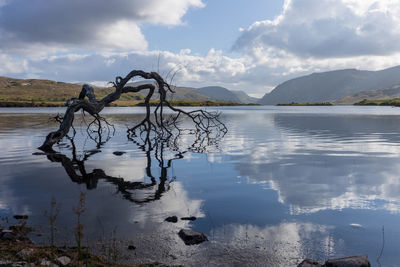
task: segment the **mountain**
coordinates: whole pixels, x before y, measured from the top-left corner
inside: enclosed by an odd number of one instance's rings
[[[242,103],[238,96],[236,94],[229,90],[223,87],[217,86],[210,86],[206,87],[198,88],[197,91],[204,95],[216,100],[221,101],[225,101],[237,103]]]
[[[212,86],[204,87],[196,89],[191,87],[181,87],[175,86],[171,89],[176,93],[172,94],[168,94],[167,97],[168,100],[172,100],[199,101],[223,101],[243,104],[256,103],[259,99],[248,96],[245,92],[241,91],[232,91],[220,86]],[[131,86],[136,86],[144,82],[136,82],[134,83],[130,83]],[[158,99],[158,94],[156,91],[151,99]],[[139,93],[145,96],[146,95],[146,91]]]
[[[265,105],[272,105],[280,103],[288,103],[295,102],[300,103],[333,101],[340,98],[356,94],[363,91],[376,90],[380,88],[390,88],[400,83],[400,66],[378,71],[365,71],[353,69],[346,69],[319,73],[315,73],[289,80],[277,86],[274,90],[269,93],[265,94],[259,103]]]

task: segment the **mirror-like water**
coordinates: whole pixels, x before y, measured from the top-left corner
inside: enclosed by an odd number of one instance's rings
[[[73,144],[67,138],[54,149],[62,153],[52,157],[36,153],[48,132],[57,128],[57,124],[50,118],[64,109],[0,109],[0,217],[11,217],[15,214],[28,214],[30,224],[44,233],[43,239],[47,241],[48,221],[43,213],[49,211],[52,196],[60,205],[60,213],[56,223],[58,230],[57,239],[59,243],[73,243],[73,230],[76,219],[72,207],[77,205],[80,192],[86,192],[86,210],[82,216],[86,241],[95,248],[97,240],[109,238],[113,232],[123,241],[136,246],[136,251],[121,250],[121,258],[130,257],[127,261],[133,263],[157,261],[169,264],[202,265],[294,266],[306,257],[322,261],[327,258],[363,254],[368,256],[373,266],[397,266],[400,261],[400,109],[385,107],[235,107],[221,108],[222,118],[229,131],[219,143],[204,153],[189,152],[185,146],[191,142],[190,136],[182,141],[182,153],[167,149],[146,151],[126,137],[126,126],[132,126],[144,116],[142,108],[107,108],[103,115],[115,126],[116,132],[99,148],[87,135],[84,124],[77,119],[77,134]],[[210,241],[197,246],[185,246],[176,233],[183,228],[190,228],[205,233]],[[197,216],[195,221],[164,222],[165,217],[174,216]],[[381,252],[383,237],[385,241],[382,256],[376,261]],[[118,157],[114,151],[126,152]]]

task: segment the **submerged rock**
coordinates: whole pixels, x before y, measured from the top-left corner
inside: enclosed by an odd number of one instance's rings
[[[208,239],[203,233],[199,232],[189,229],[183,229],[179,231],[179,235],[186,245],[192,245],[199,244],[205,241],[208,241]]]
[[[360,255],[356,256],[352,256],[341,258],[334,259],[330,259],[325,262],[325,264],[321,264],[315,261],[308,259],[303,260],[298,266],[299,267],[352,267],[369,267],[371,266],[366,256]]]
[[[196,220],[196,217],[192,216],[190,217],[182,217],[181,220],[188,220],[192,221]]]
[[[176,223],[178,220],[177,216],[171,216],[167,218],[164,220],[168,222]]]
[[[28,219],[28,215],[14,215],[13,217],[18,220],[24,220]]]
[[[335,259],[330,259],[325,262],[325,266],[328,267],[369,267],[371,266],[366,256],[362,255],[357,255],[359,256],[353,256]]]
[[[113,152],[114,155],[119,156],[120,156],[126,153],[127,152],[121,151],[117,151]]]
[[[317,262],[310,259],[306,259],[302,261],[298,266],[299,267],[322,267],[322,265]]]

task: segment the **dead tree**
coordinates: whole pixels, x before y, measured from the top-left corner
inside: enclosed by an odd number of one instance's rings
[[[39,147],[42,151],[49,152],[53,151],[52,146],[67,135],[73,125],[74,115],[78,111],[82,110],[91,115],[94,119],[88,127],[96,123],[99,134],[102,130],[102,123],[108,123],[98,114],[108,105],[114,101],[118,100],[122,94],[132,92],[139,92],[144,90],[148,90],[144,103],[146,110],[145,118],[138,124],[133,127],[128,129],[128,134],[134,136],[148,135],[151,134],[156,135],[158,140],[169,140],[175,135],[180,135],[184,130],[194,134],[203,134],[210,135],[213,131],[224,134],[228,131],[226,127],[219,119],[219,113],[215,112],[210,112],[200,109],[190,111],[186,111],[171,105],[167,99],[167,93],[174,93],[169,84],[156,72],[145,72],[141,70],[133,70],[123,78],[119,76],[112,83],[115,91],[100,100],[97,100],[92,86],[84,84],[78,98],[71,98],[66,102],[67,109],[63,117],[59,118],[60,124],[59,129],[48,134],[43,144]],[[146,80],[151,80],[154,82],[137,86],[130,86],[126,84],[135,77],[140,77]],[[193,125],[193,129],[181,129],[179,126],[179,119],[186,117],[192,121]],[[158,90],[159,96],[158,102],[154,110],[154,119],[151,115],[150,100],[156,90]],[[170,109],[174,114],[170,116],[165,116],[165,109]]]

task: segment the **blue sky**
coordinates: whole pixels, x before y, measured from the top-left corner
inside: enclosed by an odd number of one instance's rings
[[[164,75],[171,71],[178,71],[173,83],[177,85],[196,87],[219,85],[235,90],[242,90],[253,96],[261,96],[286,80],[314,72],[348,68],[376,70],[400,64],[400,0],[247,0],[230,1],[226,0],[84,0],[0,0],[0,75],[21,78],[38,78],[72,82],[93,82],[101,85],[117,76],[122,76],[134,69],[159,72]]]
[[[149,42],[149,49],[158,49],[178,52],[182,49],[189,48],[195,53],[205,54],[212,48],[225,51],[226,53],[230,52],[232,45],[240,35],[239,28],[247,28],[255,21],[275,18],[282,10],[283,0],[270,0],[266,1],[258,0],[237,0],[233,1],[225,0],[209,0],[202,2],[205,4],[204,8],[200,8],[190,9],[182,19],[184,24],[182,26],[169,28],[161,25],[146,24],[142,29],[144,34]]]

